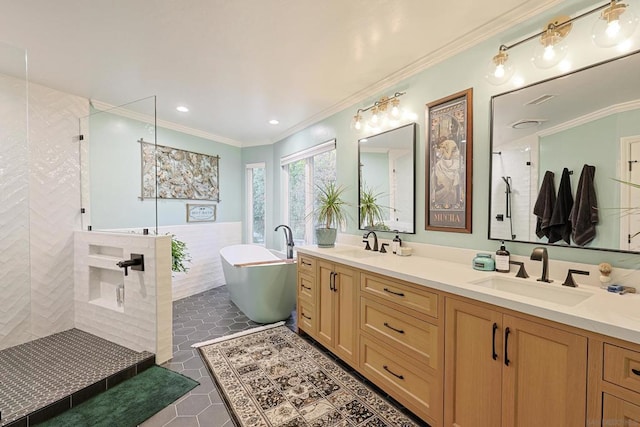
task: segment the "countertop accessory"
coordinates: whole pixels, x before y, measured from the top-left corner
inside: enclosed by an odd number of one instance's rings
[[[396,255],[403,256],[410,256],[412,253],[412,248],[405,246],[399,246],[397,250]]]
[[[627,293],[636,293],[636,288],[633,287],[623,286],[623,289],[618,293],[621,295],[623,295]]]
[[[579,286],[575,283],[572,273],[584,275],[588,275],[591,274],[587,271],[571,269],[569,269],[566,277],[564,282],[561,284],[564,286],[575,287]]]
[[[610,275],[612,268],[611,264],[607,263],[608,262],[604,262],[599,264],[598,268],[599,268],[600,275],[599,279],[602,284],[601,288],[606,288],[608,284],[609,284],[611,280]]]
[[[607,290],[608,292],[617,293],[622,291],[623,290],[623,286],[621,285],[615,284],[607,286]]]
[[[495,262],[492,257],[490,253],[477,253],[476,257],[472,260],[472,267],[477,270],[484,271],[495,271]]]
[[[496,252],[495,260],[496,266],[496,272],[507,273],[510,271],[510,253],[506,248],[503,240],[500,247]]]
[[[521,278],[529,278],[529,276],[525,268],[524,262],[513,261],[509,261],[509,264],[516,265],[520,266],[519,267],[516,277]]]

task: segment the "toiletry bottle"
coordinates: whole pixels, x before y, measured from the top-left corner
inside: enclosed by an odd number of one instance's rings
[[[510,270],[510,266],[509,262],[510,258],[510,253],[506,249],[503,240],[500,247],[496,252],[495,260],[496,268],[495,268],[497,272],[508,273]]]
[[[396,234],[392,241],[392,253],[395,254],[397,253],[398,249],[401,245],[401,240],[398,234],[398,232],[399,231],[395,230]]]

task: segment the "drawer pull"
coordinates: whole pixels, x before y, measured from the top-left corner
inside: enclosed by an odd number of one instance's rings
[[[311,263],[306,262],[303,260],[302,259],[301,263],[306,266],[309,266],[310,268],[311,264]]]
[[[404,380],[404,376],[403,375],[399,375],[393,372],[389,369],[387,365],[383,365],[383,367],[385,370],[399,379]]]
[[[504,353],[504,364],[509,367],[510,361],[508,357],[508,341],[511,331],[509,327],[508,326],[505,330],[505,334]]]
[[[308,290],[311,290],[311,287],[306,287],[305,285],[301,284],[301,287]]]
[[[311,320],[311,317],[307,316],[303,313],[301,311],[301,316],[309,320]]]
[[[640,376],[640,370],[632,368],[631,370],[635,375]]]
[[[498,327],[497,323],[493,323],[493,328],[492,347],[492,356],[493,360],[497,360],[498,356],[498,355],[496,352],[496,332],[498,328]]]
[[[403,334],[405,333],[405,331],[400,329],[397,329],[391,326],[386,322],[384,322],[384,326],[398,333]]]
[[[397,296],[404,297],[405,295],[404,293],[398,292],[393,291],[385,287],[383,290],[386,292],[390,293]]]

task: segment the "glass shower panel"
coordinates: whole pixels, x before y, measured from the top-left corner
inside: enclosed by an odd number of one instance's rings
[[[157,201],[155,195],[156,179],[155,172],[156,128],[156,97],[152,96],[116,107],[106,107],[92,103],[90,115],[80,119],[80,151],[82,207],[82,226],[84,230],[95,230],[125,232],[141,232],[146,228],[152,233],[157,231]]]
[[[30,243],[29,180],[28,105],[28,88],[25,50],[4,44],[0,42],[0,254],[3,266],[0,272],[0,289],[2,305],[0,309],[0,351],[32,340],[31,309]],[[0,411],[3,406],[0,397]]]

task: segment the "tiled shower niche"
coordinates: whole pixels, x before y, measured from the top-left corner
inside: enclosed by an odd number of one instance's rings
[[[120,312],[124,312],[124,279],[123,270],[115,264],[125,258],[122,248],[108,246],[94,245],[89,245],[88,265],[89,267],[89,303]]]

